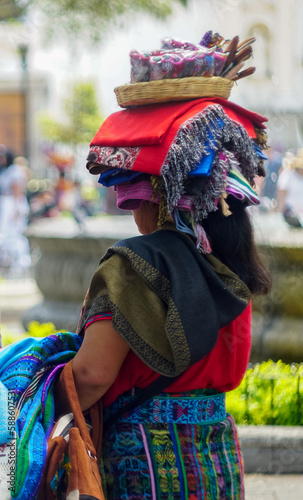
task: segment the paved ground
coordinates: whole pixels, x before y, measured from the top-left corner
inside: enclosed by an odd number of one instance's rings
[[[250,474],[245,476],[245,500],[301,500],[303,497],[303,475],[264,475]]]

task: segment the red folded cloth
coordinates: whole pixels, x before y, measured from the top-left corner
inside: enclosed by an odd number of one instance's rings
[[[223,108],[225,113],[233,120],[242,125],[247,131],[250,137],[254,138],[256,137],[254,125],[260,128],[266,128],[264,124],[267,120],[267,118],[239,106],[227,100],[219,98],[204,98],[195,100],[179,102],[171,102],[164,104],[156,104],[128,109],[111,114],[103,123],[91,142],[91,146],[114,146],[118,147],[129,146],[138,146],[160,144],[168,130],[176,119],[186,115],[192,108],[192,116],[198,113],[213,104],[220,104]]]

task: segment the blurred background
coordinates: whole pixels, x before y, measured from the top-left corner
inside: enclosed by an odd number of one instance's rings
[[[163,0],[123,2],[126,13],[119,15],[119,2],[110,2],[112,8],[104,7],[105,2],[94,0],[73,2],[54,0],[0,0],[0,141],[14,151],[15,156],[26,156],[33,176],[39,179],[49,178],[55,160],[49,155],[55,152],[73,161],[74,174],[86,178],[83,169],[88,144],[93,132],[107,115],[118,109],[113,88],[130,80],[129,52],[133,49],[149,50],[159,47],[161,38],[169,35],[198,43],[206,30],[218,31],[226,39],[239,35],[241,41],[253,35],[258,39],[253,45],[256,73],[233,89],[232,99],[236,102],[270,117],[270,137],[273,150],[283,153],[301,146],[302,115],[301,110],[303,102],[302,89],[303,36],[302,32],[303,6],[301,0],[257,0],[253,3],[246,0]],[[135,13],[130,7],[137,3]]]
[[[85,163],[89,142],[104,119],[118,109],[113,88],[130,81],[129,51],[133,49],[149,50],[159,47],[161,38],[171,36],[198,42],[207,30],[217,31],[226,39],[239,35],[241,41],[255,35],[254,54],[255,74],[236,85],[232,92],[232,101],[269,117],[269,136],[271,147],[268,156],[268,177],[262,191],[265,197],[264,204],[269,209],[276,207],[276,181],[285,153],[294,154],[302,147],[303,65],[303,3],[299,0],[257,0],[253,2],[246,0],[165,0],[121,2],[99,2],[95,0],[73,2],[54,0],[0,0],[0,143],[9,149],[21,165],[27,177],[27,197],[29,204],[29,222],[40,216],[53,216],[76,205],[84,215],[88,216],[100,211],[113,210],[111,200],[105,200],[103,190],[94,191],[96,183],[86,171]]]
[[[115,193],[98,185],[97,178],[89,174],[85,166],[90,141],[106,117],[119,109],[113,89],[130,81],[129,53],[133,48],[141,51],[159,48],[162,37],[170,36],[198,43],[206,31],[219,32],[226,40],[238,35],[241,41],[251,37],[257,37],[253,47],[256,72],[251,76],[236,83],[232,91],[231,99],[238,104],[268,117],[269,148],[266,162],[267,178],[257,185],[262,204],[252,213],[257,219],[262,216],[263,236],[269,238],[279,237],[283,242],[294,239],[296,246],[301,245],[302,235],[294,234],[293,228],[301,229],[303,209],[300,192],[298,212],[285,212],[286,179],[282,182],[283,200],[279,200],[278,179],[282,172],[288,169],[293,158],[302,157],[303,105],[303,33],[301,28],[303,20],[303,4],[301,0],[255,0],[137,0],[102,2],[98,0],[76,1],[60,0],[1,0],[0,5],[0,274],[2,280],[34,278],[45,298],[50,277],[44,275],[50,263],[41,264],[41,257],[51,249],[50,238],[57,238],[53,254],[58,254],[62,240],[68,238],[70,250],[61,253],[71,261],[71,248],[76,248],[75,237],[82,241],[87,252],[89,238],[119,238],[129,215],[115,208]],[[78,296],[68,299],[79,301],[87,285],[86,276],[81,282]],[[57,289],[65,276],[57,270],[52,276],[58,275]],[[103,222],[109,215],[119,215],[115,222]],[[275,297],[274,302],[265,312],[271,314],[278,303]],[[129,235],[136,231],[131,222],[127,222]],[[303,183],[303,176],[299,175],[297,186]],[[42,247],[48,237],[48,250]],[[94,255],[93,265],[99,261]]]

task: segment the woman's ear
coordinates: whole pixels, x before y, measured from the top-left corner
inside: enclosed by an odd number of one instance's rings
[[[158,226],[159,205],[153,202],[149,201],[143,201],[139,209],[133,210],[134,219],[136,223],[141,234],[149,234],[157,230]]]

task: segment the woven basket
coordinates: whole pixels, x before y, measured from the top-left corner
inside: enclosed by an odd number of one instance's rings
[[[220,77],[187,77],[179,79],[168,79],[137,83],[120,86],[114,89],[119,106],[124,107],[135,105],[143,105],[157,103],[195,99],[205,97],[218,97],[228,99],[234,83],[232,80]]]

